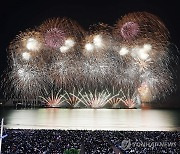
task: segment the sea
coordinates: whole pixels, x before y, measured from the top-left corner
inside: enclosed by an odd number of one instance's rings
[[[52,129],[75,130],[103,130],[132,131],[180,131],[180,109],[85,109],[87,108],[81,109],[53,108],[40,108],[24,109],[0,108],[0,117],[4,119],[4,128],[11,129]]]

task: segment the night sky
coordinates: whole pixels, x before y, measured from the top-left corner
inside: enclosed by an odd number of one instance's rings
[[[171,37],[171,42],[175,44],[179,50],[180,48],[180,18],[179,14],[180,6],[177,0],[165,1],[167,0],[120,0],[116,1],[112,0],[107,0],[107,2],[85,0],[81,2],[76,0],[72,1],[65,0],[53,1],[54,0],[46,1],[47,0],[41,1],[33,1],[29,0],[29,1],[23,0],[25,1],[12,0],[12,2],[10,1],[1,2],[0,7],[0,50],[1,54],[0,59],[0,74],[2,75],[7,66],[7,52],[8,46],[10,42],[20,31],[24,31],[28,28],[33,28],[39,25],[48,18],[55,17],[67,17],[77,21],[84,29],[88,30],[89,26],[97,23],[102,22],[107,24],[112,25],[120,18],[126,14],[131,12],[140,11],[145,11],[154,14],[162,19],[168,29],[169,29]],[[179,94],[180,80],[180,74],[178,70],[179,66],[174,67],[173,65],[175,71],[176,77],[175,81],[177,86],[177,91],[168,98],[166,103],[160,104],[160,106],[176,107],[180,107],[180,103],[179,102],[180,98]],[[177,50],[174,50],[174,55],[178,55]],[[3,97],[2,94],[0,96]]]

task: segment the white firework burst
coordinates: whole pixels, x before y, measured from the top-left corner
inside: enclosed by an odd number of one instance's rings
[[[89,91],[89,93],[85,92],[83,95],[80,91],[79,96],[80,97],[73,95],[76,97],[82,102],[85,106],[93,108],[101,108],[105,106],[110,100],[117,96],[118,95],[111,96],[111,93],[106,90],[100,91],[102,92],[97,92],[97,90],[96,90],[93,92]]]

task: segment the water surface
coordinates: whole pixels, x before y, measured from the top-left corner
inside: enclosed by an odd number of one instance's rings
[[[34,129],[74,129],[109,130],[147,130],[151,131],[162,130],[171,131],[176,130],[180,131],[180,119],[179,121],[180,114],[180,110],[151,109],[147,110],[137,109],[71,109],[49,108],[43,109],[22,109],[18,110],[14,109],[1,109],[0,112],[1,117],[4,117],[5,125],[6,128],[11,128]]]

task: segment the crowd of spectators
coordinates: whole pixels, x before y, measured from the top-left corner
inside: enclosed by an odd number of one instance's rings
[[[65,150],[70,149],[79,149],[81,154],[101,154],[132,153],[144,154],[145,153],[172,153],[174,154],[179,152],[180,150],[179,140],[180,136],[180,132],[176,131],[121,131],[89,130],[50,130],[42,129],[38,130],[28,129],[7,129],[3,132],[7,134],[7,137],[3,138],[2,143],[2,154],[48,154],[63,154]]]

